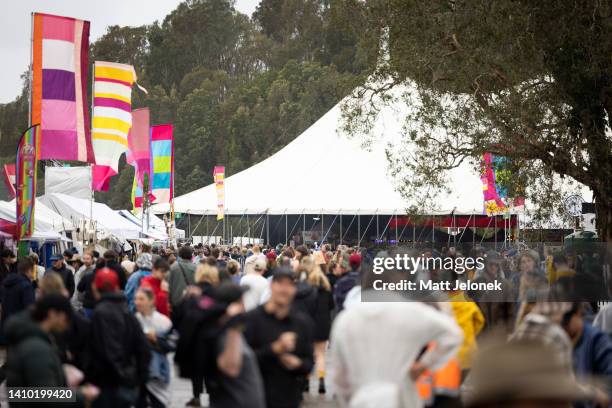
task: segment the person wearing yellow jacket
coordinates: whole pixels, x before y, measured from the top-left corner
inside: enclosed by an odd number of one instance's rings
[[[455,320],[463,332],[464,336],[463,342],[458,352],[458,358],[460,367],[464,375],[471,367],[472,359],[477,349],[477,342],[476,338],[483,328],[485,324],[485,320],[483,315],[476,303],[471,300],[465,295],[463,291],[451,291],[448,294]]]

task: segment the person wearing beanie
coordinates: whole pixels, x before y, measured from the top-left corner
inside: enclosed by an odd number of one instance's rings
[[[74,293],[75,289],[75,285],[74,276],[72,270],[68,269],[65,264],[64,259],[61,255],[55,255],[50,257],[50,261],[52,262],[52,266],[44,273],[46,274],[55,273],[59,275],[62,279],[66,288],[69,292],[69,296],[72,297]]]
[[[360,283],[360,273],[361,261],[362,259],[360,254],[356,252],[350,255],[348,262],[351,269],[341,277],[336,283],[334,289],[334,299],[337,312],[343,311],[344,306],[344,302],[348,293],[352,288]]]
[[[138,398],[139,391],[147,381],[150,358],[148,343],[137,319],[129,310],[125,296],[121,293],[117,273],[109,268],[101,268],[96,272],[93,284],[94,294],[97,300],[91,319],[91,349],[90,358],[85,367],[86,377],[100,388],[100,395],[91,407],[129,407],[134,405]]]
[[[125,287],[125,294],[130,309],[134,314],[135,310],[134,298],[136,291],[139,287],[142,279],[151,275],[153,267],[152,255],[150,253],[144,252],[137,258],[136,265],[138,269],[130,276]]]

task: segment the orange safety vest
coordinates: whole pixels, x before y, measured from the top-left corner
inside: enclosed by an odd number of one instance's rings
[[[418,395],[425,405],[431,405],[434,401],[436,395],[441,395],[451,397],[457,397],[460,395],[461,377],[461,370],[458,360],[455,356],[442,368],[434,372],[427,370],[417,379],[416,384]]]

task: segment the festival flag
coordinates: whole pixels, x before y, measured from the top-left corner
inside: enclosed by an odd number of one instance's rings
[[[87,98],[87,83],[90,22],[81,20],[39,13],[33,13],[32,46],[31,111],[30,124],[40,124],[41,134],[39,159],[70,160],[93,163],[95,162],[91,139],[89,114],[84,102]]]
[[[145,174],[150,178],[150,113],[148,108],[140,108],[132,111],[132,126],[128,136],[128,146],[129,150],[128,157],[128,162],[135,167],[136,175],[140,184],[144,186]]]
[[[41,130],[39,125],[34,125],[24,132],[18,146],[16,164],[16,209],[17,239],[18,241],[24,238],[31,237],[34,230],[34,210],[36,194],[37,172],[37,165],[39,157],[41,138]]]
[[[214,181],[216,186],[217,198],[217,209],[218,207],[217,216],[217,220],[223,220],[224,218],[225,191],[224,190],[224,172],[225,170],[224,166],[215,166],[213,171]]]
[[[151,126],[151,193],[155,198],[151,203],[170,203],[173,198],[174,156],[173,133],[173,128],[171,124]]]
[[[481,176],[483,187],[484,211],[488,216],[492,216],[500,214],[506,211],[507,207],[501,198],[498,193],[498,187],[496,181],[494,156],[490,153],[483,153],[483,170]]]
[[[16,198],[15,182],[16,184],[15,165],[14,163],[12,164],[5,164],[3,167],[3,178],[8,191],[11,198]]]
[[[131,102],[131,89],[136,80],[134,66],[109,62],[97,61],[94,64],[93,127],[92,140],[96,163],[93,169],[92,188],[97,191],[108,191],[110,178],[118,173],[118,166],[121,155],[128,150],[128,134],[132,125]]]
[[[137,175],[135,173],[134,177],[131,195],[131,201],[133,210],[141,209],[143,206],[143,188],[138,179]]]

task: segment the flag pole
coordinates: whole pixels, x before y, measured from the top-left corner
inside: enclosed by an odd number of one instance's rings
[[[32,105],[32,96],[33,74],[33,41],[34,19],[34,14],[32,11],[31,16],[31,25],[30,48],[30,55],[29,74],[28,81],[29,79],[28,100],[28,129],[31,125]]]
[[[90,110],[91,114],[90,133],[92,136],[92,142],[93,140],[94,106],[95,84],[95,60],[93,66],[92,84],[91,89],[92,89],[91,98],[91,106]],[[93,175],[94,165],[90,163],[90,186],[91,190],[90,201],[90,229],[93,225],[93,210],[94,196],[93,179]],[[94,158],[95,161],[95,155]]]

